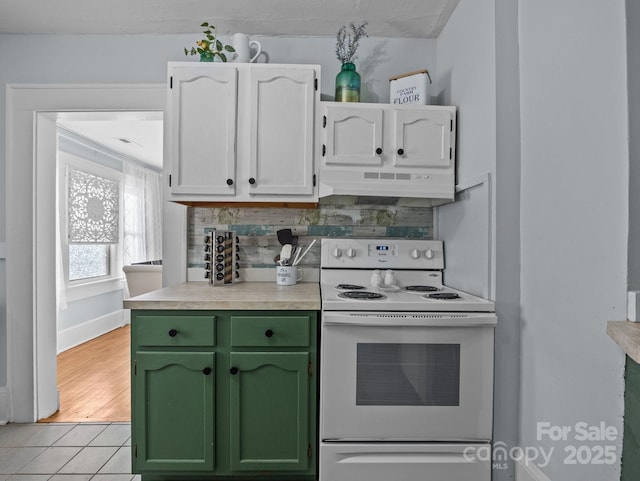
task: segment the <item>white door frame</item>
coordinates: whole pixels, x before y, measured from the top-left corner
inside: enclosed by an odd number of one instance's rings
[[[6,131],[6,258],[7,380],[9,395],[8,420],[12,422],[32,422],[47,415],[52,403],[52,395],[57,400],[55,389],[55,338],[50,325],[42,324],[55,310],[55,224],[49,198],[52,192],[42,192],[43,185],[37,182],[36,173],[48,166],[38,166],[38,158],[44,163],[47,156],[38,155],[35,144],[38,112],[90,111],[139,111],[164,110],[166,99],[166,86],[162,84],[91,84],[87,85],[8,85],[6,95],[7,126]],[[181,255],[182,249],[186,253],[186,242],[175,235],[169,237],[165,249],[176,253],[162,262],[175,272],[186,272],[186,255]],[[173,233],[183,231],[179,225],[186,225],[186,209],[165,203],[164,225],[171,225]],[[39,209],[49,207],[50,217]],[[177,238],[180,245],[172,245],[172,241]],[[41,128],[47,128],[47,122],[43,122]],[[49,187],[55,187],[52,178]],[[164,236],[169,229],[163,227]]]

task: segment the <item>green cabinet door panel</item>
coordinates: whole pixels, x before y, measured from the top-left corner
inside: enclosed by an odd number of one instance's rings
[[[135,440],[133,465],[137,472],[146,471],[214,471],[214,426],[215,354],[210,352],[191,353],[185,352],[138,352],[135,356],[134,374],[135,384],[134,436]]]
[[[230,451],[231,471],[306,471],[309,465],[309,365],[310,357],[308,352],[231,352],[230,401]]]

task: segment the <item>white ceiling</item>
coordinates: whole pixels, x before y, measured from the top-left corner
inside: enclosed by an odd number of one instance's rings
[[[162,112],[74,112],[76,113],[63,113],[57,122],[59,126],[82,137],[109,148],[114,151],[156,168],[162,168],[163,154],[163,121]]]
[[[0,0],[0,33],[61,34],[183,34],[200,33],[200,24],[205,20],[215,24],[220,35],[241,32],[253,35],[288,36],[334,36],[341,25],[364,20],[368,22],[367,33],[373,37],[436,38],[460,0],[223,0]]]
[[[372,37],[436,38],[460,0],[190,0],[0,0],[0,33],[53,34],[188,34],[201,32],[200,24],[206,20],[216,25],[219,35],[240,32],[252,35],[283,36],[334,36],[341,25],[364,20],[368,22],[367,33]],[[64,128],[121,153],[156,166],[162,166],[162,118],[129,118],[114,114],[109,118],[76,118],[60,121]],[[131,143],[126,143],[119,139],[127,139]]]

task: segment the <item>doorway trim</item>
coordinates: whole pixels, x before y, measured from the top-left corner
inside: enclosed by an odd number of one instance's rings
[[[55,242],[55,222],[38,213],[38,208],[47,198],[35,181],[39,157],[35,143],[38,112],[90,111],[136,111],[165,110],[166,88],[165,84],[132,84],[26,85],[7,85],[6,101],[6,248],[7,384],[9,393],[8,420],[12,422],[32,422],[47,415],[46,410],[51,403],[51,375],[55,380],[55,337],[42,321],[55,310]]]

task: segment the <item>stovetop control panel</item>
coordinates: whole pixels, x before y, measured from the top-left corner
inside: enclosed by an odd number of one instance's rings
[[[418,239],[381,238],[377,239],[341,238],[322,239],[321,250],[321,268],[377,269],[431,269],[436,270],[444,268],[443,242],[439,241]]]

